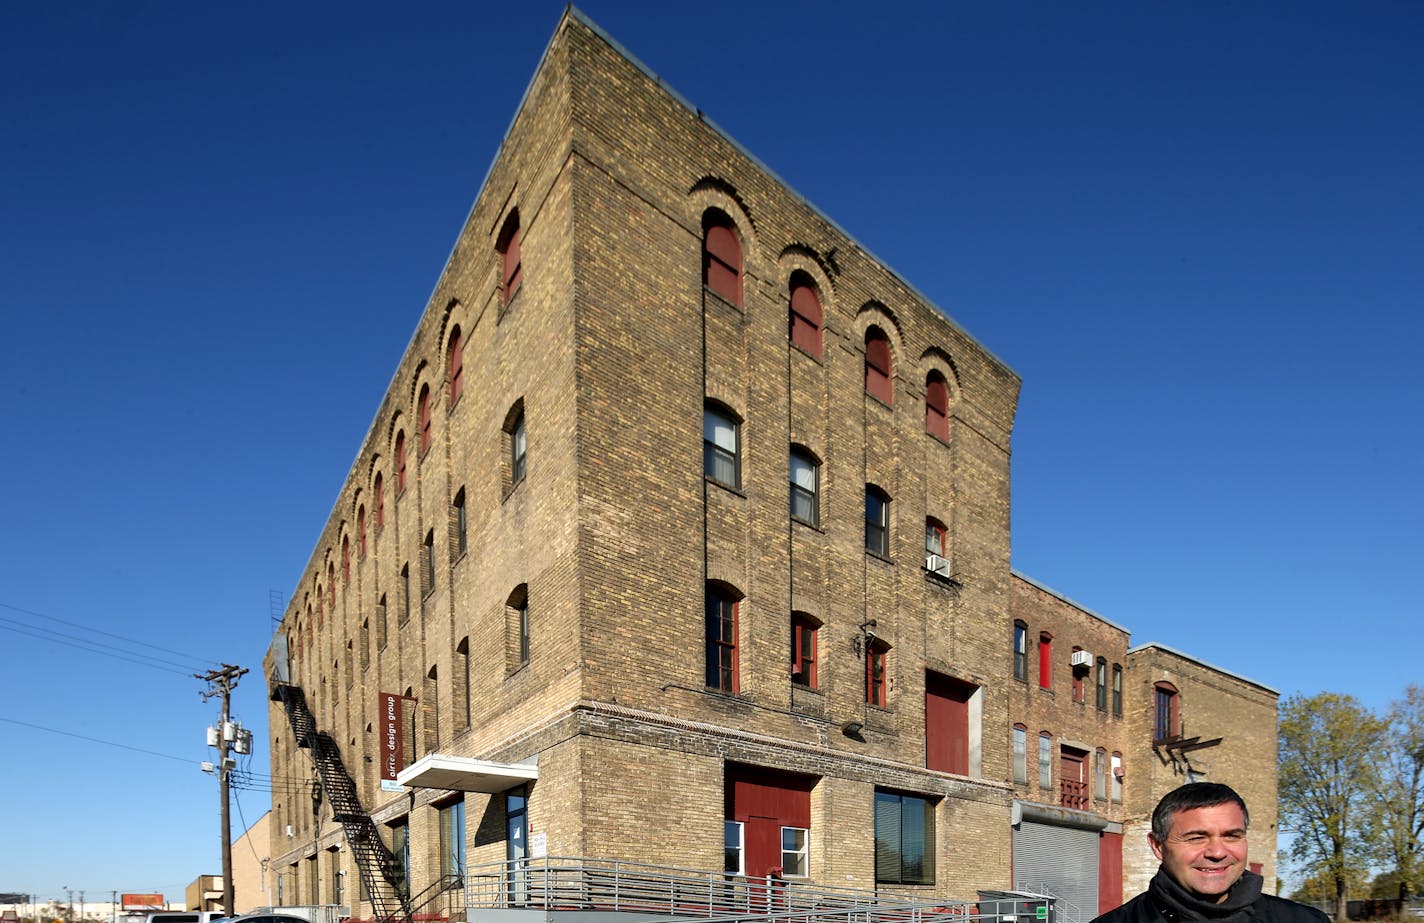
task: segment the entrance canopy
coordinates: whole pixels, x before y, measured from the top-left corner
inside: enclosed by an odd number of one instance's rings
[[[538,776],[537,765],[503,763],[435,753],[431,753],[399,772],[396,781],[403,786],[496,794],[536,780]]]

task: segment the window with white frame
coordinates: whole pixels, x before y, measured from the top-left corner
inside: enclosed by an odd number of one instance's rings
[[[724,873],[732,875],[739,875],[744,874],[744,826],[742,822],[733,820],[724,820]]]
[[[808,853],[809,831],[804,828],[782,826],[781,831],[781,863],[784,877],[806,877],[808,873]]]

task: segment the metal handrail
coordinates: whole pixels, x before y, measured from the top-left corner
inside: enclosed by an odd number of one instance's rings
[[[754,916],[757,920],[789,923],[943,923],[998,919],[1013,913],[1012,900],[1001,914],[996,902],[945,901],[932,896],[819,885],[804,879],[744,876],[633,862],[572,857],[546,857],[482,864],[465,870],[465,909],[593,910],[648,913],[704,918],[709,921],[739,921]]]

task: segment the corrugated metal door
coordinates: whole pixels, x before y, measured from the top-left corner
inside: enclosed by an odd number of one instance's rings
[[[1098,899],[1098,865],[1099,835],[1097,831],[1056,826],[1024,820],[1013,833],[1013,865],[1015,890],[1045,892],[1059,898],[1055,906],[1057,920],[1063,923],[1086,923],[1097,915]]]

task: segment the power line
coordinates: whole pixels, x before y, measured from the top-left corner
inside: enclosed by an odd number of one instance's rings
[[[0,717],[0,721],[60,735],[127,750],[190,764],[200,762],[189,758],[181,757],[140,748],[66,731],[4,717]]]
[[[74,648],[103,656],[185,676],[189,675],[189,670],[175,665],[171,667],[159,665],[170,662],[149,657],[150,655],[138,654],[127,656],[120,652],[98,646],[92,643],[77,638],[67,643],[57,639],[71,637],[56,632],[17,623],[24,626],[19,628],[4,624],[0,624],[1,629]],[[0,616],[0,623],[13,621]],[[136,658],[149,658],[144,660]]]
[[[87,634],[104,636],[127,644],[152,650],[177,657],[194,664],[212,664],[217,662],[208,659],[157,645],[80,623],[71,621],[8,603],[0,602],[0,608],[24,615],[45,620],[81,630]],[[131,652],[138,656],[149,656],[136,652]],[[52,631],[49,629],[39,628],[40,631]],[[25,624],[14,620],[8,620],[20,624]]]

